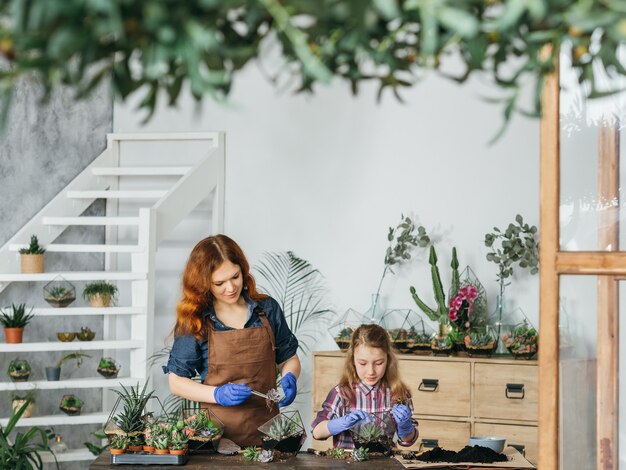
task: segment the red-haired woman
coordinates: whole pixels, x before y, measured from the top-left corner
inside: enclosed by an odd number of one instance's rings
[[[201,240],[192,251],[183,273],[182,286],[182,297],[177,306],[177,317],[174,332],[175,339],[165,371],[169,373],[169,385],[172,393],[187,399],[205,403],[225,425],[225,436],[241,446],[260,445],[260,437],[257,427],[278,413],[277,407],[268,408],[264,399],[251,395],[252,389],[264,393],[276,387],[276,364],[281,371],[281,384],[286,396],[278,406],[287,406],[293,401],[297,392],[296,380],[300,372],[300,362],[297,355],[298,341],[287,325],[283,312],[275,299],[258,292],[246,258],[237,243],[225,235],[216,235]],[[191,380],[199,373],[202,383]]]
[[[314,439],[325,439],[333,435],[333,447],[354,448],[354,443],[349,432],[352,427],[365,424],[373,420],[371,413],[381,413],[390,412],[396,424],[399,446],[410,446],[418,439],[417,423],[412,417],[413,406],[408,388],[399,378],[398,363],[387,331],[379,325],[368,324],[359,326],[353,333],[350,347],[348,349],[343,373],[338,385],[331,390],[312,424]]]

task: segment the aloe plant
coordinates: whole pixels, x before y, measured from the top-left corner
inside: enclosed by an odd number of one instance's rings
[[[341,448],[331,448],[329,451],[329,455],[331,458],[340,460],[345,458],[345,449]]]
[[[243,455],[244,459],[251,461],[255,461],[257,460],[260,453],[260,450],[255,447],[250,446],[252,447],[245,447],[243,451]]]
[[[26,311],[26,304],[22,303],[23,304],[12,304],[9,311],[6,311],[0,308],[0,322],[4,328],[23,328],[31,321],[35,314],[31,314],[32,310],[27,314]]]
[[[123,405],[122,411],[113,418],[115,422],[123,432],[128,433],[141,430],[145,427],[142,418],[147,403],[154,391],[147,392],[148,381],[140,391],[138,382],[137,387],[132,386],[128,388],[122,385],[122,391],[112,390],[118,394]]]
[[[20,254],[44,254],[46,250],[44,249],[39,245],[38,238],[36,235],[31,235],[30,242],[29,246],[26,248],[21,248],[19,251]]]

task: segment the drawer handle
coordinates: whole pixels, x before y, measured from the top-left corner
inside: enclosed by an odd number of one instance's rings
[[[522,456],[525,456],[525,445],[517,444],[507,444],[514,448],[522,454]]]
[[[435,392],[438,388],[439,383],[438,379],[431,379],[423,378],[418,388],[419,391],[430,392]]]
[[[421,440],[420,451],[424,448],[428,448],[432,449],[438,446],[438,439],[434,439],[424,438]]]
[[[506,387],[505,394],[508,399],[523,399],[525,395],[524,386],[524,384],[508,383],[507,382]],[[513,394],[517,395],[521,394],[521,396],[512,396],[509,394]]]

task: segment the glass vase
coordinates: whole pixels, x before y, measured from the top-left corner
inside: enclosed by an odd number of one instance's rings
[[[509,354],[502,340],[502,336],[505,332],[503,329],[503,307],[504,303],[503,299],[503,295],[497,295],[496,300],[496,305],[494,311],[490,317],[491,321],[490,322],[495,330],[497,335],[498,340],[498,344],[495,353],[498,354]]]
[[[380,293],[376,293],[371,295],[371,304],[364,314],[364,321],[374,324],[379,324],[382,319],[383,309],[380,303]]]

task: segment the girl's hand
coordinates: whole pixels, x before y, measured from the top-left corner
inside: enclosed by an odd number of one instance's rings
[[[413,434],[415,426],[412,420],[412,414],[411,410],[408,406],[400,404],[395,404],[392,409],[392,413],[393,417],[397,424],[397,430],[398,436],[402,439]]]
[[[369,414],[361,410],[357,410],[342,417],[331,420],[328,421],[327,426],[328,430],[331,435],[336,435],[358,425],[366,424],[372,422],[372,419]]]
[[[233,384],[229,383],[224,385],[216,387],[214,391],[214,397],[217,404],[224,406],[233,406],[242,404],[245,400],[251,396],[251,388],[244,384]]]
[[[281,378],[281,385],[285,394],[285,398],[278,403],[278,407],[282,407],[290,405],[294,400],[297,393],[297,387],[296,382],[297,380],[295,376],[292,372],[289,372]]]

